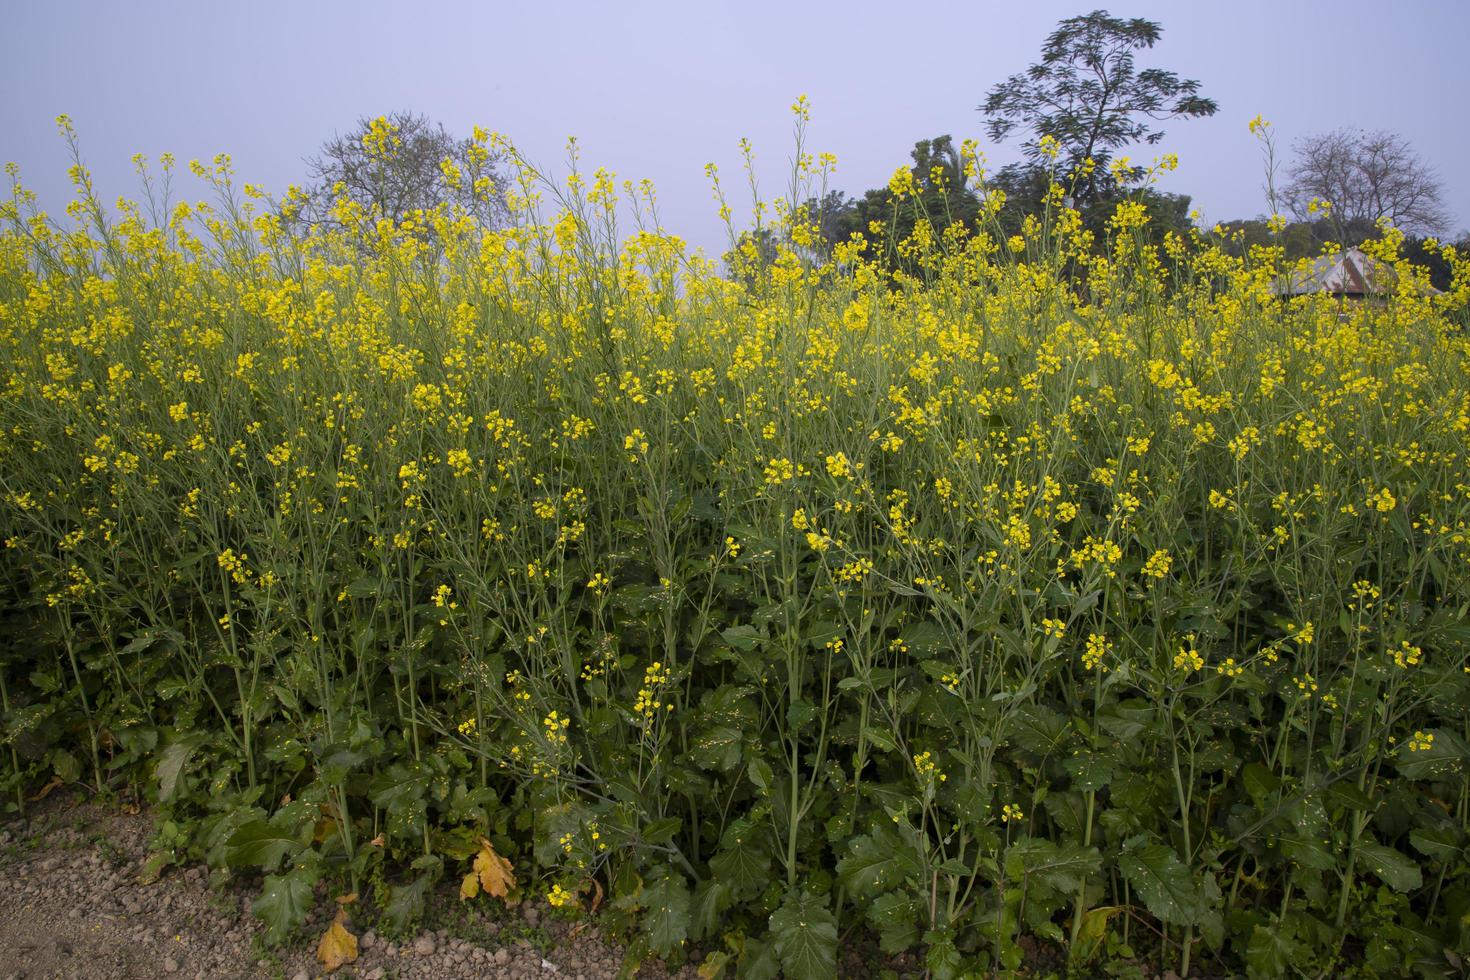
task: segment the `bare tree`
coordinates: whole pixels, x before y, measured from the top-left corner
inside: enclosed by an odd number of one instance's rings
[[[1432,234],[1442,231],[1449,222],[1438,174],[1415,153],[1407,140],[1391,132],[1340,129],[1302,139],[1295,144],[1296,159],[1284,194],[1286,202],[1299,219],[1310,220],[1325,215],[1335,227],[1339,241],[1349,245],[1348,237],[1364,238],[1381,218],[1407,233]]]
[[[495,169],[499,157],[485,146],[483,139],[454,137],[421,114],[402,112],[376,119],[360,118],[354,130],[326,141],[317,156],[308,161],[313,184],[308,192],[308,205],[304,212],[309,220],[335,225],[334,204],[343,197],[363,207],[367,212],[402,222],[416,211],[429,211],[441,204],[455,205],[486,227],[499,227],[506,219],[502,179]]]

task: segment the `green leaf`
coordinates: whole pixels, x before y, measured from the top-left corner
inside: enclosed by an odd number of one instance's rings
[[[640,836],[644,842],[651,844],[663,844],[673,839],[677,834],[683,822],[681,818],[671,817],[651,823],[643,828]]]
[[[1283,834],[1277,837],[1282,854],[1306,868],[1321,871],[1330,871],[1336,869],[1338,865],[1337,855],[1318,837],[1308,836],[1295,837]],[[1314,832],[1309,829],[1307,833]]]
[[[383,583],[378,577],[365,575],[348,584],[344,591],[351,598],[359,599],[375,597],[384,591]]]
[[[1065,760],[1064,768],[1071,778],[1071,788],[1080,792],[1097,791],[1107,786],[1113,779],[1118,763],[1109,753],[1088,751],[1079,753]]]
[[[227,840],[225,855],[227,865],[232,868],[257,867],[269,873],[278,868],[283,858],[293,857],[307,846],[301,830],[289,832],[265,820],[254,820],[239,827]]]
[[[1188,870],[1171,847],[1160,843],[1138,844],[1139,837],[1126,843],[1118,859],[1118,866],[1151,913],[1161,921],[1179,925],[1192,925],[1198,921],[1204,910],[1203,898]]]
[[[724,882],[737,892],[753,892],[768,882],[771,856],[759,834],[743,819],[734,825],[725,833],[721,849],[709,861],[711,870],[718,879]]]
[[[867,729],[865,733],[866,740],[881,751],[892,753],[898,752],[898,746],[895,737],[884,728],[874,726]]]
[[[749,652],[766,642],[766,637],[755,626],[748,624],[728,627],[720,634],[727,644],[740,650]]]
[[[924,910],[917,897],[908,892],[895,891],[884,894],[875,899],[866,912],[867,920],[879,934],[880,946],[885,953],[895,955],[910,949],[919,939],[919,919]]]
[[[747,763],[747,773],[752,784],[763,793],[768,793],[774,781],[774,773],[770,764],[760,757],[754,757]]]
[[[836,977],[837,923],[825,900],[805,890],[799,892],[792,890],[787,895],[781,906],[771,914],[769,921],[771,932],[785,975],[795,980],[824,980]]]
[[[1361,859],[1359,867],[1372,873],[1396,891],[1405,892],[1422,887],[1422,875],[1418,864],[1396,850],[1376,843],[1360,842],[1357,847]]]
[[[1242,771],[1242,780],[1248,794],[1254,799],[1259,801],[1272,795],[1280,788],[1281,780],[1270,769],[1259,763],[1249,763]]]
[[[1139,699],[1130,699],[1107,706],[1098,712],[1098,724],[1114,738],[1126,743],[1137,741],[1143,733],[1151,728],[1154,720],[1155,709],[1152,705]]]
[[[879,822],[870,833],[857,836],[849,842],[848,853],[837,863],[838,878],[857,897],[873,896],[903,885],[910,875],[917,874],[920,868],[912,847],[891,828]]]
[[[810,724],[817,717],[817,709],[811,702],[804,699],[798,699],[789,704],[786,717],[787,725],[793,733],[799,732]]]
[[[1075,893],[1089,875],[1094,874],[1101,868],[1101,857],[1097,849],[1076,844],[1056,844],[1046,839],[1024,837],[1014,841],[1005,851],[1005,867],[1007,878],[1015,880],[1025,876],[1029,882],[1042,884],[1057,891]]]
[[[744,980],[776,980],[780,975],[781,966],[774,942],[764,939],[754,939],[746,937],[742,942],[737,967],[737,976]]]
[[[709,769],[728,772],[740,764],[745,733],[755,728],[757,711],[749,696],[753,690],[748,687],[727,685],[705,694],[700,703],[698,716],[700,724],[692,740],[690,756],[697,765]]]
[[[1066,737],[1070,726],[1068,719],[1059,713],[1041,704],[1031,703],[1016,712],[1012,730],[1012,738],[1020,747],[1035,755],[1048,755],[1057,749]]]
[[[1291,965],[1297,954],[1297,945],[1284,928],[1255,925],[1246,952],[1246,961],[1249,978],[1279,978],[1291,973]]]
[[[1410,832],[1409,839],[1412,846],[1418,851],[1428,857],[1448,861],[1462,861],[1464,857],[1459,841],[1459,835],[1453,827],[1419,828]]]
[[[1453,730],[1445,728],[1434,728],[1427,731],[1434,738],[1428,749],[1416,751],[1401,750],[1395,757],[1395,765],[1399,773],[1409,779],[1427,779],[1444,778],[1453,773],[1463,774],[1470,759],[1470,746]]]
[[[949,648],[948,638],[944,630],[934,622],[925,620],[906,627],[901,633],[901,639],[910,648],[910,652],[917,657],[931,655]]]
[[[694,891],[691,905],[690,938],[696,941],[718,936],[725,912],[733,903],[733,893],[729,884],[722,880],[708,879],[699,884]]]
[[[646,910],[642,925],[651,950],[661,957],[666,957],[683,945],[689,934],[691,899],[689,891],[681,876],[668,873],[644,886],[641,900]]]
[[[207,736],[199,731],[185,736],[170,744],[161,752],[155,770],[159,783],[159,803],[169,803],[174,799],[178,789],[178,783],[189,759],[197,748],[207,740]]]
[[[252,904],[252,911],[268,926],[263,940],[269,945],[276,945],[288,938],[305,920],[313,901],[313,889],[317,876],[314,868],[298,868],[286,874],[266,876],[262,893]]]
[[[925,936],[926,950],[925,963],[929,976],[936,980],[953,980],[960,975],[963,963],[960,953],[956,948],[950,929],[929,931]]]
[[[407,885],[395,885],[391,887],[388,902],[384,911],[385,916],[396,931],[404,932],[421,919],[425,908],[427,893],[436,876],[432,874],[421,874]]]

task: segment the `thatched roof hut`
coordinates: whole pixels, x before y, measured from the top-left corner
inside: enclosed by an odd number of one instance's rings
[[[1355,247],[1332,255],[1324,255],[1284,275],[1272,288],[1276,295],[1284,297],[1323,293],[1344,299],[1361,300],[1376,297],[1382,297],[1394,291],[1397,281],[1395,270],[1386,263],[1373,258]],[[1426,286],[1429,291],[1435,293],[1439,291]]]

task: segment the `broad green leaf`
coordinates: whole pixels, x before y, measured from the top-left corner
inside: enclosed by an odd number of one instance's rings
[[[1056,844],[1046,839],[1023,837],[1013,842],[1005,851],[1005,867],[1007,878],[1014,880],[1024,877],[1030,882],[1040,883],[1055,890],[1070,893],[1078,890],[1087,876],[1097,873],[1101,866],[1101,858],[1097,849],[1076,844]]]
[[[925,964],[929,976],[936,980],[953,980],[960,975],[963,963],[960,953],[955,946],[952,934],[949,930],[937,931],[928,932],[924,937],[927,948],[925,955]]]
[[[1433,739],[1428,748],[1416,751],[1402,749],[1394,757],[1394,764],[1400,774],[1409,779],[1428,779],[1445,778],[1454,773],[1462,778],[1470,758],[1470,747],[1455,731],[1445,728],[1435,728],[1426,731]]]
[[[880,823],[876,825],[871,833],[857,836],[849,842],[848,852],[837,864],[838,879],[857,897],[870,897],[901,886],[909,876],[918,873],[920,866],[911,845],[900,837],[896,832]]]
[[[817,709],[811,702],[804,699],[799,699],[790,703],[786,715],[787,724],[792,732],[799,732],[808,726],[817,717]]]
[[[740,955],[737,965],[737,976],[744,980],[776,980],[781,974],[781,964],[774,941],[769,939],[755,939],[746,937],[741,944]]]
[[[1107,786],[1114,778],[1117,762],[1110,754],[1103,752],[1080,752],[1064,761],[1064,767],[1071,778],[1071,788],[1080,792],[1097,791]]]
[[[651,950],[661,957],[666,957],[685,942],[689,934],[691,899],[689,891],[682,878],[673,874],[666,874],[644,886],[641,900],[645,908],[643,928]]]
[[[747,773],[753,785],[763,792],[769,792],[774,779],[774,774],[771,765],[762,758],[757,757],[751,759],[747,765]]]
[[[433,874],[421,874],[410,883],[402,885],[393,885],[390,890],[388,902],[384,911],[385,916],[396,931],[404,932],[421,919],[425,908],[427,894],[435,878]]]
[[[771,914],[769,921],[771,932],[785,975],[793,980],[823,980],[836,977],[836,957],[837,933],[836,920],[824,899],[804,890],[798,892],[794,890],[788,893],[781,906]]]
[[[726,628],[721,634],[722,638],[733,647],[745,651],[751,651],[767,641],[765,635],[750,623]]]
[[[177,792],[179,780],[191,756],[206,740],[207,736],[197,732],[185,736],[170,744],[160,753],[155,772],[159,782],[159,803],[171,803]]]
[[[1373,874],[1396,891],[1406,892],[1422,887],[1422,875],[1418,864],[1395,849],[1371,842],[1359,842],[1358,847],[1360,869]]]
[[[1011,728],[1012,738],[1021,748],[1036,755],[1048,755],[1057,749],[1065,739],[1071,723],[1061,714],[1043,705],[1032,703],[1018,710]]]
[[[690,747],[690,756],[695,763],[705,768],[727,772],[740,764],[745,734],[754,728],[757,711],[749,696],[753,690],[747,687],[728,685],[707,693],[701,700],[698,714],[699,722]]]
[[[1337,856],[1322,839],[1311,836],[1291,836],[1281,835],[1278,839],[1282,853],[1305,868],[1321,871],[1335,870],[1339,864]]]
[[[723,880],[711,878],[702,882],[695,888],[692,899],[690,917],[690,938],[699,941],[718,936],[725,912],[733,903],[733,892],[729,884]]]
[[[284,858],[293,857],[306,847],[309,836],[309,826],[304,830],[288,832],[265,820],[254,820],[239,827],[230,837],[226,845],[226,863],[232,868],[257,867],[268,872],[276,870]]]
[[[723,846],[710,860],[710,867],[715,876],[735,890],[745,892],[756,890],[768,882],[771,856],[758,834],[746,826],[744,833],[726,834]]]
[[[1270,769],[1259,763],[1250,763],[1243,768],[1241,777],[1247,793],[1254,799],[1259,801],[1267,798],[1274,794],[1280,787],[1281,781]]]
[[[1352,810],[1366,811],[1374,809],[1375,804],[1372,799],[1355,785],[1344,780],[1339,780],[1329,786],[1326,794],[1329,801]]]
[[[898,751],[898,746],[894,736],[884,728],[873,726],[864,731],[867,742],[882,751],[893,753]]]
[[[1246,952],[1246,963],[1249,977],[1253,980],[1274,980],[1291,974],[1291,965],[1297,954],[1298,946],[1281,926],[1273,927],[1258,925],[1253,929]]]
[[[266,875],[262,893],[252,904],[252,911],[268,926],[264,938],[267,945],[276,945],[289,937],[305,920],[313,901],[313,890],[317,876],[314,868],[299,868],[283,875]]]
[[[914,656],[932,655],[937,652],[948,649],[949,643],[946,633],[940,626],[933,622],[925,620],[906,627],[901,633],[901,638]]]
[[[1465,858],[1459,843],[1460,835],[1453,827],[1418,828],[1409,833],[1410,843],[1416,850],[1430,858],[1451,861],[1459,861]]]
[[[1137,699],[1114,703],[1098,712],[1098,724],[1114,738],[1126,743],[1137,741],[1144,732],[1150,729],[1154,721],[1155,709],[1150,703]]]
[[[879,934],[880,946],[884,952],[893,955],[905,952],[919,940],[919,922],[924,910],[917,897],[906,891],[895,891],[883,894],[873,901],[866,913],[867,920]]]
[[[1151,913],[1161,921],[1179,925],[1191,925],[1197,922],[1204,909],[1203,897],[1189,872],[1172,848],[1160,843],[1140,844],[1130,841],[1119,856],[1117,865]]]
[[[673,839],[677,834],[683,822],[681,818],[671,817],[651,823],[643,828],[640,837],[646,842],[652,844],[663,844]]]

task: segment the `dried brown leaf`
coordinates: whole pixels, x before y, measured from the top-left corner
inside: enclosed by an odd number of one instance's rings
[[[473,867],[480,888],[490,895],[505,900],[516,884],[510,861],[496,853],[490,841],[484,837],[480,838],[481,849],[474,859]]]
[[[322,936],[318,946],[317,957],[322,964],[326,972],[330,973],[345,965],[356,961],[358,957],[358,941],[356,936],[345,928],[346,915],[345,910],[339,909],[333,923]]]

